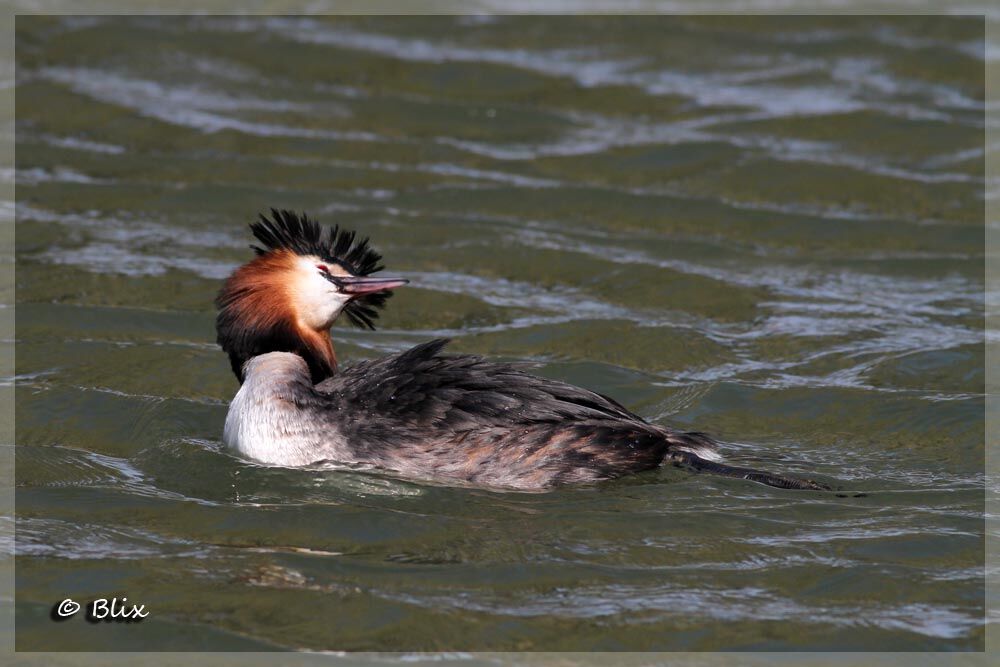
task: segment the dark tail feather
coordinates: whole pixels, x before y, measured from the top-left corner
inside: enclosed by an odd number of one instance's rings
[[[817,490],[832,490],[829,486],[810,480],[801,480],[780,476],[757,470],[726,465],[704,459],[688,451],[680,450],[675,450],[669,453],[669,459],[672,464],[695,472],[704,472],[759,482],[774,487],[788,489]]]

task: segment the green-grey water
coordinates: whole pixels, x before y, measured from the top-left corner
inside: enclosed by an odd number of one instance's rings
[[[21,650],[983,650],[983,22],[970,17],[686,17],[271,17],[18,17],[17,26],[16,512],[17,647]],[[250,256],[247,223],[271,206],[298,210],[370,234],[392,272],[413,280],[391,300],[375,333],[335,326],[334,341],[341,361],[385,355],[437,336],[452,337],[452,350],[537,362],[538,372],[609,394],[652,421],[714,434],[729,462],[819,479],[847,493],[794,492],[669,468],[598,486],[528,494],[445,487],[355,471],[269,469],[237,459],[221,448],[221,428],[236,382],[214,340],[212,301],[222,278]],[[147,605],[142,624],[91,626],[81,616],[56,624],[48,616],[55,602],[115,596]]]

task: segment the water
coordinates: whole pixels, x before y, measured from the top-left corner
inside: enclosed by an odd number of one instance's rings
[[[17,18],[17,138],[17,188],[17,638],[19,650],[205,649],[418,650],[982,650],[984,638],[983,553],[983,36],[981,20],[937,17],[739,17]],[[249,256],[247,223],[270,206],[290,208],[370,234],[391,271],[413,279],[390,303],[375,334],[338,326],[333,337],[341,360],[376,357],[440,335],[452,337],[451,350],[537,362],[538,372],[605,392],[653,421],[715,434],[729,462],[821,479],[850,493],[799,493],[669,468],[595,487],[523,495],[429,485],[358,471],[288,470],[255,466],[221,451],[221,428],[236,383],[214,341],[212,301],[222,278]],[[151,615],[141,624],[94,630],[80,618],[56,625],[47,616],[55,601],[113,596],[144,604]]]

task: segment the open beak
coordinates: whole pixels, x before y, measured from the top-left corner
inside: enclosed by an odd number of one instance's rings
[[[397,278],[373,277],[338,276],[335,280],[338,287],[342,293],[354,296],[358,296],[370,293],[394,289],[406,285],[409,281],[405,279]]]

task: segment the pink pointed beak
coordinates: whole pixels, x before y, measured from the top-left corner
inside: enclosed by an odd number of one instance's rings
[[[338,276],[336,282],[341,292],[353,296],[358,296],[370,293],[394,289],[408,284],[408,280],[400,278],[372,277]]]

